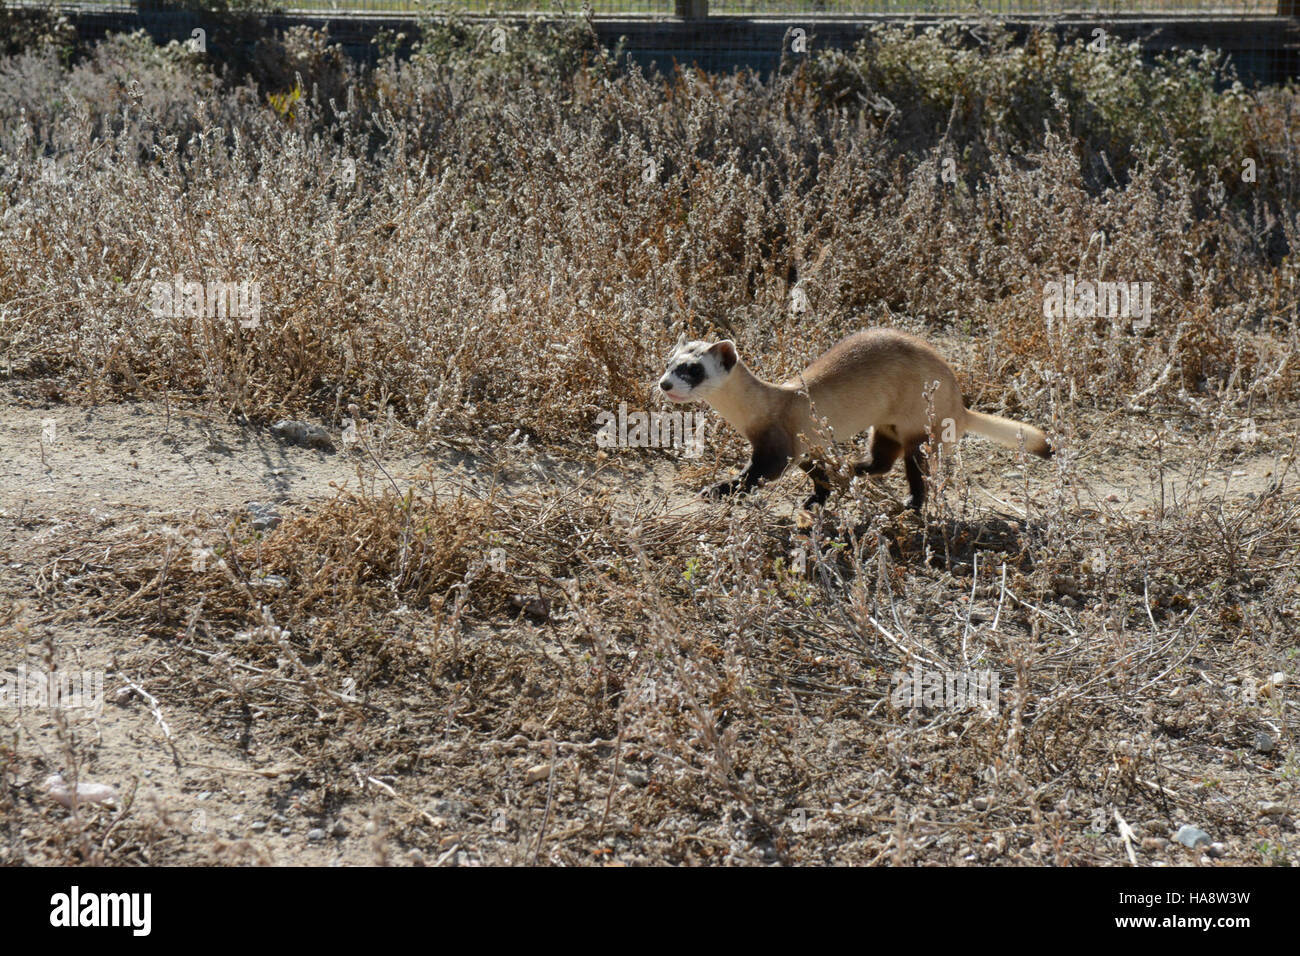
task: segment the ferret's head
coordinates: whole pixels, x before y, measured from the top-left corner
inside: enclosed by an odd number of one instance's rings
[[[687,342],[682,335],[668,359],[666,370],[659,383],[660,388],[669,399],[675,402],[690,402],[706,400],[708,396],[722,387],[738,362],[734,341],[728,340],[711,343],[700,341]]]

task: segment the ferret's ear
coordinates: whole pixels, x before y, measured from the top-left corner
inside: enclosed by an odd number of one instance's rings
[[[738,361],[738,357],[734,342],[730,340],[726,340],[715,343],[708,352],[717,359],[725,370],[729,372]]]
[[[686,337],[684,333],[681,333],[677,341],[675,348],[680,349],[684,345],[686,341]]]

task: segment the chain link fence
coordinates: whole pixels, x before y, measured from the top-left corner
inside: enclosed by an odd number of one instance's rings
[[[591,0],[582,4],[557,0],[281,0],[234,0],[222,6],[288,13],[298,11],[350,13],[505,15],[521,13],[570,15],[586,11],[595,16],[654,16],[680,18],[810,16],[820,18],[894,16],[951,17],[991,16],[1006,17],[1090,16],[1107,18],[1212,16],[1220,17],[1300,16],[1300,0]],[[57,5],[69,9],[163,10],[204,5],[198,0],[78,0]],[[45,6],[47,0],[10,0],[9,6]]]
[[[210,18],[209,10],[257,12],[273,30],[303,23],[323,28],[355,58],[374,60],[373,38],[379,30],[412,32],[417,18],[457,16],[487,24],[588,14],[602,43],[621,46],[631,60],[668,69],[675,63],[722,71],[746,67],[765,72],[774,68],[784,54],[853,46],[874,24],[894,22],[925,24],[943,21],[996,19],[1023,33],[1037,25],[1053,29],[1064,39],[1095,37],[1099,31],[1122,42],[1139,41],[1147,54],[1211,47],[1227,54],[1239,74],[1248,81],[1275,82],[1300,75],[1300,0],[925,0],[595,0],[581,5],[563,0],[80,0],[56,4],[91,34],[143,28],[158,39],[184,38]],[[48,6],[51,0],[0,0],[7,6]]]

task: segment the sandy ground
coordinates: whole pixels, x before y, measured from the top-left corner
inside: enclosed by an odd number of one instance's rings
[[[345,808],[326,837],[311,833],[282,771],[294,761],[289,753],[250,758],[232,740],[213,735],[183,700],[152,703],[138,692],[138,677],[116,667],[115,658],[134,636],[92,619],[85,610],[75,624],[48,622],[42,592],[53,575],[77,574],[80,563],[113,564],[113,554],[87,555],[80,546],[86,528],[133,529],[180,523],[197,513],[233,519],[259,501],[287,515],[359,483],[357,448],[332,452],[286,444],[265,429],[153,403],[125,403],[83,408],[53,402],[31,383],[0,387],[0,650],[5,668],[24,660],[37,667],[46,641],[56,644],[65,665],[110,670],[102,714],[73,713],[72,731],[82,742],[94,742],[93,780],[115,784],[139,806],[150,806],[161,824],[187,831],[185,862],[246,860],[282,864],[372,863],[382,852],[383,830],[367,807]],[[1186,463],[1207,441],[1204,428],[1188,417],[1170,423],[1164,493],[1173,501],[1197,486],[1233,498],[1256,494],[1274,480],[1298,425],[1294,409],[1260,421],[1244,436],[1229,436],[1203,475]],[[1140,435],[1126,435],[1100,417],[1079,430],[1079,480],[1070,490],[1080,508],[1139,510],[1155,508],[1160,494],[1158,455]],[[503,481],[508,489],[537,483],[543,475],[581,481],[586,468],[516,455],[505,469],[491,469],[482,458],[454,449],[417,449],[395,440],[375,448],[380,465],[399,484],[426,470],[451,490],[464,482]],[[1015,513],[1029,496],[1045,496],[1053,465],[1030,462],[1028,479],[1012,454],[973,440],[964,445],[963,467],[984,507]],[[666,499],[691,508],[701,469],[666,455],[648,464],[645,457],[607,464],[600,480],[621,482],[630,500]],[[17,714],[22,750],[38,749],[48,767],[62,765],[55,723],[47,712]],[[0,849],[0,863],[50,861],[39,835],[24,829],[16,843]],[[437,821],[450,795],[429,794],[426,810]],[[806,493],[801,478],[777,492],[794,502]],[[32,799],[42,799],[40,779],[18,780]],[[901,473],[885,479],[901,499],[905,489]],[[455,863],[456,844],[449,834],[446,851]]]

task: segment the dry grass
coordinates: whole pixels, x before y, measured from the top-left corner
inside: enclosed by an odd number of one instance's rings
[[[1215,128],[1141,125],[1123,91],[1130,60],[1034,47],[1036,76],[1075,77],[1018,129],[988,119],[1019,100],[1023,50],[973,56],[939,40],[883,36],[879,46],[757,78],[625,73],[574,30],[493,56],[450,27],[413,59],[360,75],[310,35],[289,39],[305,95],[221,83],[190,55],[117,38],[65,72],[51,52],[0,61],[0,359],[9,378],[48,382],[71,401],[164,397],[261,424],[292,414],[341,428],[350,406],[417,443],[475,447],[503,469],[533,467],[517,440],[594,472],[508,494],[486,478],[450,493],[428,477],[406,485],[367,465],[360,487],[264,533],[201,514],[184,528],[76,526],[52,543],[31,591],[45,623],[84,621],[132,638],[117,651],[117,672],[275,771],[308,819],[327,821],[349,806],[379,807],[374,856],[417,850],[429,862],[1125,863],[1115,813],[1136,827],[1142,862],[1198,860],[1166,839],[1184,821],[1216,833],[1232,863],[1296,862],[1291,816],[1260,817],[1259,801],[1295,800],[1295,633],[1300,607],[1294,435],[1276,431],[1259,448],[1277,456],[1266,487],[1232,500],[1206,476],[1240,454],[1241,421],[1287,421],[1297,395],[1294,92],[1215,90],[1210,64],[1165,67],[1221,121]],[[794,371],[850,328],[892,324],[953,343],[971,404],[1050,424],[1062,449],[1042,493],[992,508],[958,467],[921,518],[897,513],[892,483],[864,487],[801,529],[775,493],[732,505],[635,504],[631,477],[596,454],[595,413],[622,403],[646,408],[659,363],[680,331],[731,335],[770,379]],[[68,761],[25,751],[18,732],[0,750],[6,860],[38,855],[17,827],[39,830],[46,858],[140,862],[260,859],[246,840],[195,848],[138,806],[66,820],[32,802],[29,780]],[[1142,332],[1094,319],[1044,323],[1043,284],[1067,275],[1154,283],[1154,322]],[[149,283],[174,276],[261,284],[261,323],[149,314]],[[917,667],[948,674],[989,668],[1001,679],[997,707],[898,707],[895,674]],[[1137,506],[1093,494],[1083,464],[1107,448],[1141,463],[1121,477]],[[947,93],[898,72],[912,61],[966,80]],[[734,463],[740,444],[729,436],[686,481]],[[1221,186],[1246,155],[1257,159],[1258,181]],[[212,548],[201,571],[191,559],[196,536]],[[790,312],[796,282],[810,309]]]

